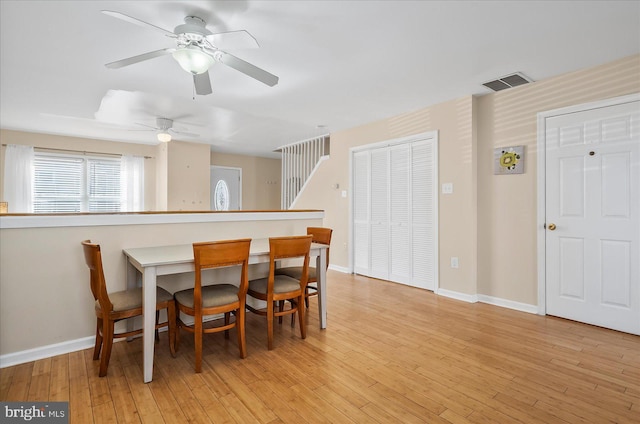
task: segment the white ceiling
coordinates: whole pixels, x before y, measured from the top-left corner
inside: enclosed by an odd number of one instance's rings
[[[335,132],[471,94],[489,93],[482,83],[518,70],[536,81],[640,53],[640,1],[632,1],[324,1],[1,1],[0,6],[0,127],[9,129],[149,144],[157,143],[154,131],[130,131],[155,125],[155,117],[175,118],[174,129],[196,133],[199,137],[173,137],[182,140],[210,144],[214,151],[275,157],[272,152],[280,146],[330,132]],[[279,84],[271,88],[219,63],[210,70],[213,95],[193,97],[193,80],[169,55],[119,69],[105,69],[105,63],[175,45],[173,40],[154,31],[100,13],[102,9],[118,11],[172,31],[189,14],[203,18],[212,32],[246,29],[260,42],[260,50],[228,50],[233,54],[280,77]]]

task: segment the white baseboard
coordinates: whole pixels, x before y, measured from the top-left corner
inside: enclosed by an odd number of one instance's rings
[[[478,296],[478,301],[484,303],[498,306],[519,311],[528,313],[537,314],[538,312],[538,306],[504,299],[480,294],[476,296]]]
[[[475,295],[466,294],[445,289],[438,288],[434,291],[437,295],[463,301],[470,303],[474,303],[478,302],[478,297]]]
[[[3,355],[0,355],[0,368],[8,367],[55,356],[82,350],[94,347],[95,341],[95,336],[90,336],[82,338],[26,350]],[[203,321],[206,322],[224,317],[223,313],[218,315],[204,317]],[[193,317],[187,317],[182,321],[189,326],[193,324]],[[168,327],[163,327],[157,331],[164,332],[168,331]],[[114,341],[117,342],[125,340],[125,337]],[[142,337],[138,335],[133,338]]]
[[[334,265],[329,265],[329,269],[332,270],[343,273],[347,274],[351,273],[347,267],[343,267]]]
[[[0,355],[0,368],[3,368],[28,362],[86,349],[93,347],[95,343],[95,336],[87,337],[35,348],[13,353],[2,355]]]
[[[437,289],[435,293],[442,296],[471,303],[479,302],[515,310],[528,313],[537,314],[539,310],[537,306],[486,295],[480,294],[471,295],[444,289]]]

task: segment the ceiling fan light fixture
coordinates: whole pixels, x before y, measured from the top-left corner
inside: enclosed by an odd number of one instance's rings
[[[157,133],[157,137],[158,141],[163,142],[170,142],[172,138],[171,139],[171,134],[165,131],[160,131]]]
[[[208,70],[214,62],[213,57],[206,53],[196,46],[190,45],[177,49],[171,54],[184,70],[192,74],[201,74],[208,71]]]

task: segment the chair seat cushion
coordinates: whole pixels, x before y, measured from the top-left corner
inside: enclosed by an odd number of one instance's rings
[[[296,290],[300,290],[300,282],[296,279],[286,275],[275,275],[274,282],[274,293],[284,293],[291,292]],[[266,294],[267,290],[268,278],[264,278],[260,279],[252,280],[249,283],[249,290],[259,293]]]
[[[203,308],[208,308],[226,305],[238,302],[238,287],[231,284],[215,284],[213,285],[203,286],[201,291],[202,297]],[[191,288],[174,293],[174,297],[178,303],[187,307],[192,308],[194,307],[194,289]]]
[[[142,287],[117,292],[109,293],[109,299],[113,305],[113,312],[119,312],[143,307],[142,306]],[[172,300],[173,295],[161,287],[156,287],[156,302],[160,303]],[[95,304],[96,309],[100,310],[100,304],[96,299]]]
[[[289,267],[278,268],[274,271],[276,275],[286,275],[296,279],[300,280],[302,276],[302,271],[303,267],[299,266]],[[308,281],[317,281],[316,274],[316,269],[312,267],[308,267]]]

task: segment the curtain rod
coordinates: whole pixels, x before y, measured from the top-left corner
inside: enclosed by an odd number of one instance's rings
[[[122,157],[122,154],[110,153],[99,152],[89,151],[83,151],[68,149],[52,148],[46,147],[42,147],[32,146],[35,148],[33,149],[52,151],[68,152],[73,153],[92,154]],[[148,156],[142,156],[146,159],[150,159],[154,157]],[[7,144],[2,144],[2,146],[7,146]]]

